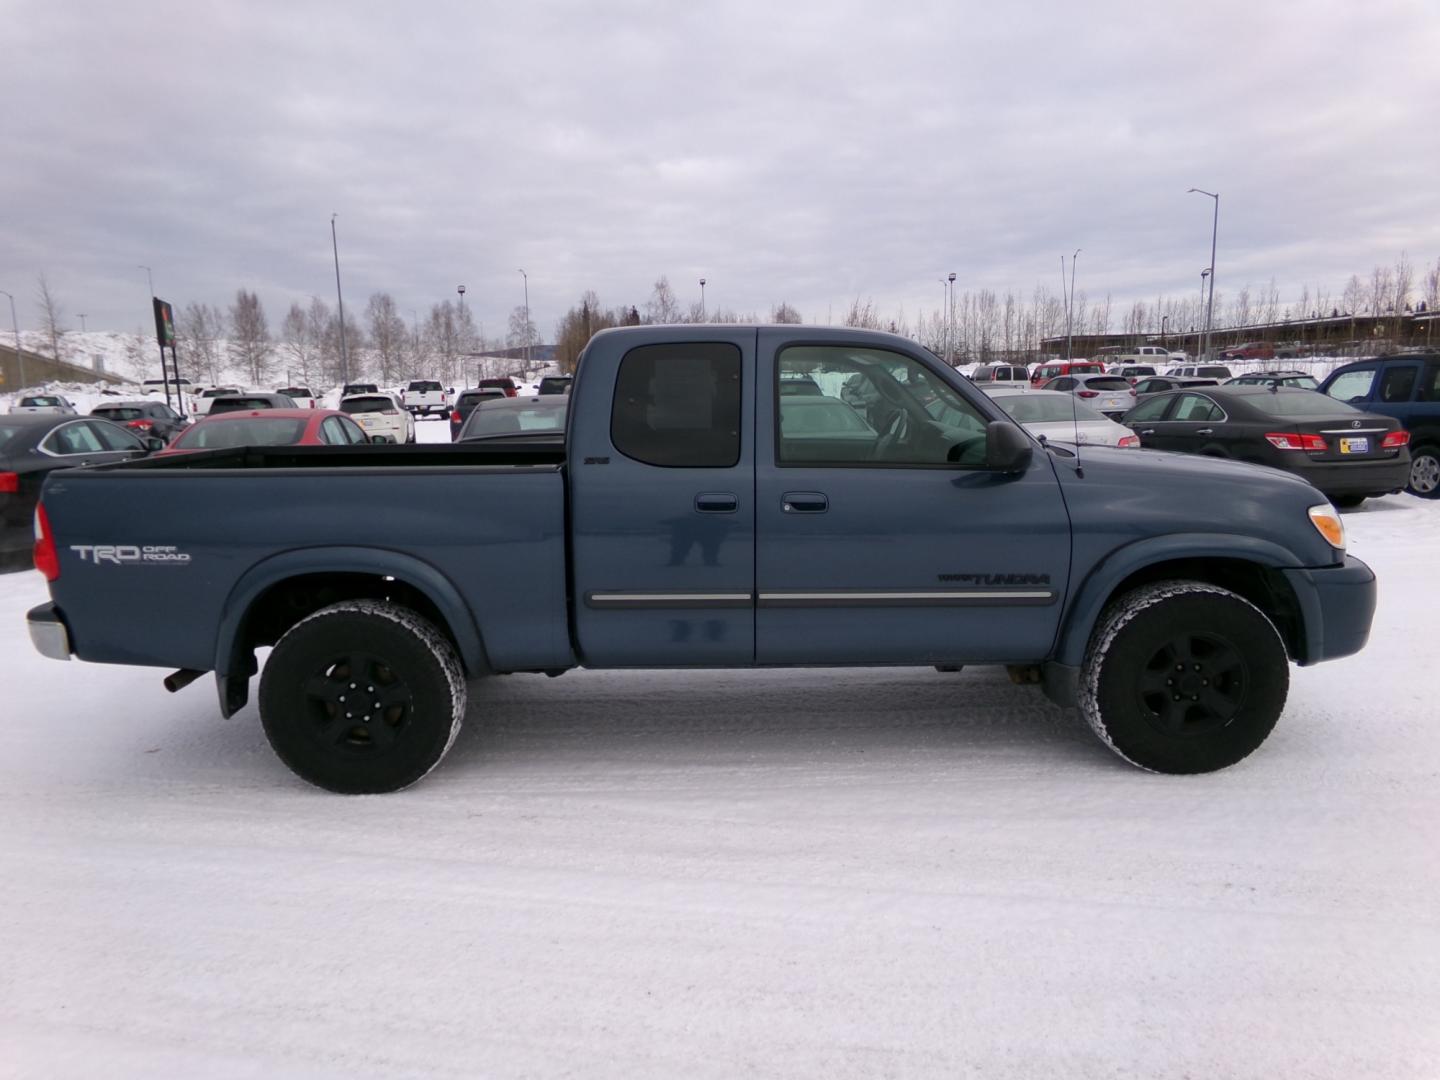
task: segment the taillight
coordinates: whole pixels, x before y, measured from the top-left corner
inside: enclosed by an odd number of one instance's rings
[[[15,472],[0,472],[0,493],[14,494],[18,494],[19,490],[19,475]]]
[[[388,415],[392,416],[399,415],[399,410],[391,408],[393,409],[382,410],[383,415]]]
[[[463,422],[463,418],[458,409],[451,413],[451,421],[455,423],[459,423]]]
[[[1078,396],[1088,399],[1098,397],[1100,392],[1090,390],[1078,390]]]
[[[513,388],[506,388],[505,393],[507,397],[516,397],[518,393],[517,389]]]
[[[1130,396],[1137,397],[1136,392],[1132,387],[1129,391]]]
[[[50,582],[57,580],[60,575],[57,551],[55,547],[48,517],[42,504],[37,504],[34,521],[34,531],[35,541],[33,553],[34,566]]]
[[[1266,433],[1265,439],[1280,450],[1325,451],[1327,447],[1326,441],[1319,435],[1307,433]]]
[[[1383,439],[1381,445],[1381,449],[1398,449],[1407,445],[1410,440],[1410,432],[1402,430],[1387,434]],[[0,474],[0,484],[3,484],[4,474]],[[1,485],[0,490],[5,490]]]
[[[153,421],[145,419],[138,419],[127,422],[126,426],[130,428],[145,431],[150,430],[153,426]]]
[[[1135,435],[1128,435],[1120,438],[1117,446],[1123,448],[1137,448],[1141,446],[1141,441],[1139,437]]]

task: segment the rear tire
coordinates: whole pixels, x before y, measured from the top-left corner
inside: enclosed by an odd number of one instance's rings
[[[433,625],[408,608],[385,601],[355,599],[325,607],[295,625],[278,641],[265,666],[258,701],[265,733],[276,754],[298,776],[316,786],[342,794],[392,793],[419,781],[440,762],[458,735],[466,707],[466,682],[453,646]]]
[[[1150,771],[1178,774],[1205,773],[1239,762],[1262,744],[1280,716],[1288,689],[1288,662],[1283,642],[1273,623],[1249,601],[1223,588],[1196,581],[1168,581],[1141,587],[1117,599],[1103,614],[1088,646],[1080,677],[1080,710],[1102,741],[1127,761]]]
[[[1440,498],[1440,448],[1428,445],[1412,449],[1412,460],[1407,489],[1411,493],[1423,498]]]

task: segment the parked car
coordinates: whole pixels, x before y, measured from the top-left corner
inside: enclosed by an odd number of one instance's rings
[[[1411,469],[1407,487],[1412,494],[1427,498],[1440,498],[1440,353],[1427,353],[1368,359],[1340,366],[1319,387],[1323,393],[1371,412],[1396,418],[1410,434]]]
[[[1211,378],[1182,377],[1165,375],[1145,378],[1136,383],[1134,387],[1137,404],[1156,394],[1176,389],[1198,386],[1211,386],[1218,385],[1218,380]]]
[[[1091,374],[1104,374],[1105,370],[1103,362],[1087,360],[1074,360],[1050,362],[1038,365],[1030,374],[1030,386],[1037,389],[1052,378],[1068,375]]]
[[[450,435],[452,442],[456,440],[463,425],[476,405],[482,401],[506,398],[503,389],[496,387],[463,389],[457,397],[449,417]]]
[[[1204,378],[1213,379],[1217,382],[1227,380],[1233,377],[1231,370],[1227,366],[1214,364],[1188,364],[1172,366],[1165,371],[1163,375],[1184,378]]]
[[[1311,390],[1318,390],[1319,382],[1311,375],[1305,372],[1292,370],[1290,371],[1270,371],[1245,373],[1228,380],[1224,385],[1272,385]]]
[[[781,396],[818,396],[823,395],[824,391],[810,375],[802,373],[788,373],[779,380],[778,387]]]
[[[1358,506],[1365,498],[1403,490],[1410,472],[1409,435],[1395,418],[1366,412],[1312,391],[1272,386],[1216,386],[1160,394],[1135,407],[1122,421],[1140,436],[1142,447],[1227,458],[1280,468],[1303,477],[1339,506]]]
[[[157,393],[163,395],[166,390],[167,380],[171,393],[177,393],[182,392],[188,394],[193,393],[194,385],[190,379],[173,377],[168,380],[162,379],[145,379],[142,384],[142,391],[147,394]]]
[[[69,400],[59,395],[27,395],[20,398],[15,404],[11,405],[8,411],[10,415],[34,414],[68,416],[78,415],[78,412]]]
[[[1157,372],[1154,366],[1146,364],[1134,364],[1122,363],[1113,365],[1107,368],[1107,374],[1124,378],[1132,387],[1143,378],[1155,376]]]
[[[969,377],[975,384],[983,389],[987,389],[992,386],[1009,386],[1022,387],[1029,386],[1031,382],[1029,368],[1024,365],[998,364],[980,364],[974,368]]]
[[[1148,345],[1121,345],[1103,347],[1094,351],[1089,359],[1104,364],[1108,373],[1116,373],[1114,369],[1119,366],[1142,365],[1155,365],[1171,362],[1171,352],[1162,346]]]
[[[569,393],[573,384],[573,375],[553,375],[541,377],[537,389],[538,395],[564,394]]]
[[[218,386],[205,389],[194,400],[192,414],[197,418],[207,415],[215,399],[224,396],[245,393],[244,388],[239,386]]]
[[[1072,393],[1009,387],[995,387],[987,390],[991,398],[1009,415],[1033,434],[1044,437],[1049,441],[1073,444],[1112,446],[1126,448],[1138,448],[1141,440],[1130,429],[1099,412],[1090,403],[1079,401]],[[940,413],[936,413],[937,401],[926,409],[945,423],[942,405]]]
[[[313,409],[317,407],[320,399],[309,387],[299,386],[277,388],[276,393],[289,397],[300,407]]]
[[[478,379],[477,388],[493,387],[502,389],[507,397],[516,397],[518,393],[518,384],[509,376]]]
[[[533,443],[563,442],[570,395],[526,396],[522,397],[480,400],[472,410],[461,430],[457,442],[467,442],[505,440]]]
[[[211,401],[207,415],[218,415],[230,412],[279,409],[290,410],[298,407],[295,401],[285,394],[257,393],[239,393],[219,395]]]
[[[823,395],[781,395],[779,405],[779,437],[781,454],[811,462],[870,460],[874,455],[881,435],[855,407],[840,398]]]
[[[214,671],[222,714],[243,710],[259,668],[258,720],[280,759],[309,783],[348,794],[393,791],[418,782],[440,762],[465,719],[468,681],[499,673],[614,668],[689,669],[994,664],[1079,710],[1108,748],[1154,772],[1203,773],[1234,765],[1262,745],[1285,710],[1291,660],[1306,665],[1359,652],[1369,634],[1378,591],[1373,570],[1347,553],[1343,520],[1310,485],[1283,472],[1200,458],[1093,447],[1078,470],[1072,454],[1045,450],[992,400],[913,340],[845,327],[694,325],[603,329],[587,343],[574,391],[518,404],[568,409],[566,431],[544,443],[467,454],[370,447],[354,465],[275,447],[75,471],[46,490],[34,554],[50,596],[26,615],[32,643],[47,657],[167,668],[181,684]],[[785,371],[808,373],[825,388],[859,375],[896,410],[869,458],[819,462],[781,438],[778,417],[815,397],[773,392]],[[959,420],[939,425],[925,407],[941,399]],[[188,574],[161,571],[166,559],[184,559]],[[1302,720],[1307,695],[1298,695],[1287,719]],[[469,425],[503,403],[478,405]]]
[[[377,384],[371,383],[348,383],[343,386],[341,393],[342,398],[350,396],[366,394],[374,394],[380,392]]]
[[[102,403],[94,408],[90,414],[127,427],[142,437],[152,435],[167,443],[188,425],[188,421],[164,402],[145,399],[139,400]]]
[[[416,441],[414,418],[394,394],[383,392],[346,396],[339,402],[339,410],[350,416],[361,428],[372,442],[412,443]]]
[[[1219,359],[1237,361],[1242,360],[1273,359],[1275,355],[1275,347],[1270,342],[1250,342],[1220,350],[1217,355]]]
[[[449,396],[442,384],[434,380],[411,380],[401,393],[400,399],[405,408],[416,417],[438,414],[445,417],[449,412]]]
[[[213,413],[186,429],[158,457],[197,451],[253,446],[327,445],[358,445],[370,442],[367,435],[347,414],[338,411],[303,408],[293,408]]]
[[[34,538],[33,519],[44,479],[54,470],[81,465],[104,464],[142,457],[165,445],[160,439],[135,433],[105,419],[53,413],[25,413],[0,417],[0,567],[13,569],[29,565]]]
[[[1136,392],[1126,379],[1113,375],[1082,375],[1060,376],[1050,380],[1043,385],[1042,389],[1072,394],[1108,417],[1117,418],[1130,410],[1136,404]]]

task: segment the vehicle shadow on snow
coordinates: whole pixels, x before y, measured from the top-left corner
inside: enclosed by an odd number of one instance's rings
[[[584,671],[554,679],[527,675],[504,676],[471,682],[465,727],[442,768],[449,773],[527,765],[558,756],[641,759],[670,763],[678,753],[697,764],[710,756],[758,755],[775,765],[800,757],[811,763],[830,757],[852,761],[854,753],[875,751],[897,756],[949,754],[962,764],[967,756],[1012,751],[1017,763],[1062,759],[1119,765],[1073,709],[1061,710],[1034,688],[1015,686],[1002,669],[986,667],[948,674],[918,668],[833,670],[640,672]]]

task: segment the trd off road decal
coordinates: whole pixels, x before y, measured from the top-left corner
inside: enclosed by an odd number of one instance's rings
[[[179,551],[175,546],[159,545],[138,546],[134,545],[70,545],[70,550],[76,553],[81,560],[100,565],[110,564],[117,565],[184,565],[190,563],[192,555]]]

